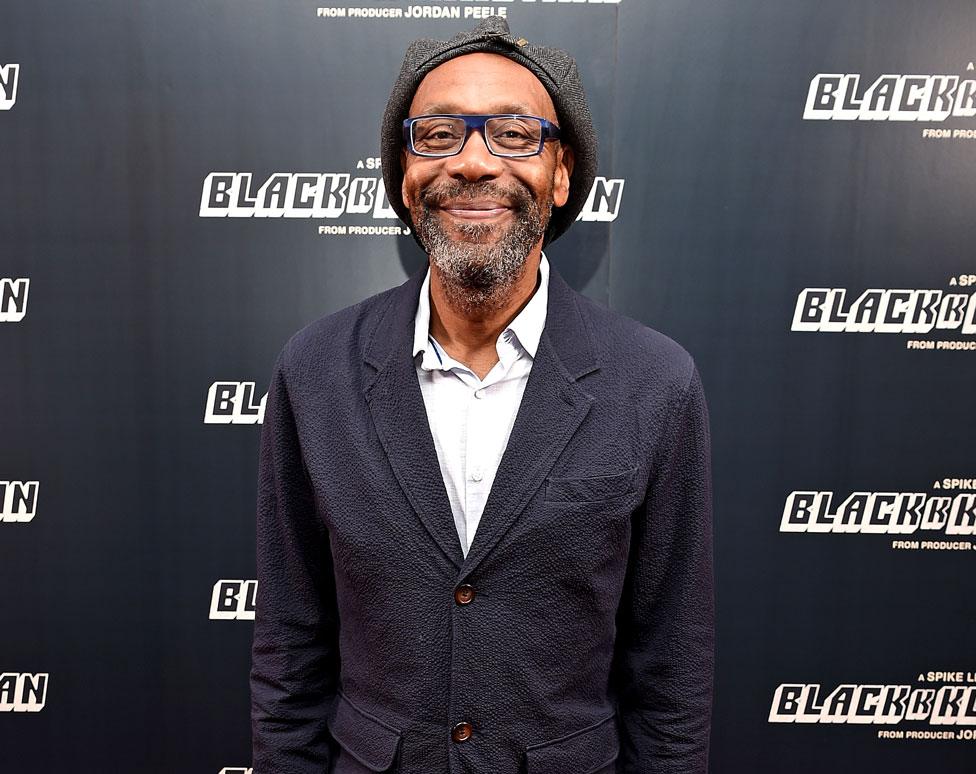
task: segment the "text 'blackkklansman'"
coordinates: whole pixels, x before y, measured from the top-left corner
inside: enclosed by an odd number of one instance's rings
[[[199,213],[200,217],[244,217],[333,219],[346,215],[368,216],[377,219],[398,219],[386,196],[383,178],[373,177],[355,177],[347,173],[273,173],[256,191],[252,191],[251,172],[212,172],[207,175],[203,185]],[[625,180],[597,177],[577,221],[612,222],[618,218]]]
[[[266,408],[267,392],[254,403],[257,395],[255,383],[250,381],[215,381],[209,387],[204,415],[204,424],[240,424],[249,425],[262,424]]]
[[[794,491],[787,497],[782,516],[780,531],[785,532],[907,534],[919,531],[943,531],[948,535],[976,535],[976,493],[962,493],[951,496],[936,496],[919,492],[853,492],[832,510],[833,491]]]
[[[932,289],[867,289],[848,306],[845,305],[847,290],[843,288],[805,288],[798,295],[791,327],[792,331],[821,332],[926,334],[934,330],[955,331],[967,335],[976,335],[976,294],[950,293]]]
[[[821,700],[821,684],[780,684],[775,690],[769,715],[769,723],[842,724],[873,724],[888,725],[906,721],[923,721],[933,725],[976,725],[976,686],[944,686],[940,688],[913,688],[909,685],[888,685],[842,684]]]
[[[860,74],[824,74],[815,75],[810,84],[803,116],[804,120],[893,121],[942,122],[951,117],[976,118],[976,80],[961,78],[957,75],[881,75],[864,91],[860,92]]]
[[[30,280],[26,278],[0,278],[0,322],[21,322],[26,314]]]
[[[14,481],[2,480],[0,484],[0,523],[24,523],[32,521],[36,515],[39,486],[39,481]]]
[[[7,64],[5,65],[0,65],[0,110],[10,110],[16,102],[20,68],[19,64]]]
[[[49,673],[21,673],[5,672],[0,675],[0,712],[22,712],[29,713],[38,712],[45,708]]]

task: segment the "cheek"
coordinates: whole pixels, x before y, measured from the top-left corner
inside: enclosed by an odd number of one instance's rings
[[[413,207],[414,197],[414,186],[409,172],[404,174],[401,186],[401,196],[405,205],[409,208]]]
[[[549,162],[529,175],[521,178],[522,183],[529,187],[540,206],[551,200],[557,206],[561,206],[565,202],[560,200],[560,185],[559,167],[550,160]]]
[[[552,173],[546,173],[531,182],[530,186],[535,195],[537,203],[541,206],[553,198],[555,193],[554,182]]]
[[[417,205],[419,201],[419,194],[423,187],[429,184],[435,175],[415,165],[411,165],[405,171],[401,188],[401,195],[407,207],[411,208]]]

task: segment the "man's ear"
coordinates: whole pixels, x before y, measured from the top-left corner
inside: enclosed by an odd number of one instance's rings
[[[563,206],[568,201],[570,181],[575,159],[572,147],[565,144],[560,144],[558,152],[554,177],[553,204],[558,207]]]
[[[409,209],[411,205],[409,199],[406,187],[406,180],[405,176],[407,160],[407,153],[405,149],[401,149],[400,160],[403,177],[401,184],[401,197],[405,206]]]

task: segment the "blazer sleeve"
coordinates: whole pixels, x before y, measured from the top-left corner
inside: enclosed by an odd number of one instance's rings
[[[634,521],[627,579],[618,612],[614,665],[621,745],[617,771],[621,774],[704,774],[707,769],[714,668],[714,620],[710,446],[707,410],[699,374],[693,364],[690,382],[670,422],[659,451],[655,453],[646,498]]]
[[[254,774],[320,774],[330,768],[332,744],[326,723],[338,686],[338,616],[336,608],[334,575],[327,531],[317,512],[312,488],[302,455],[293,408],[290,402],[282,352],[275,366],[267,399],[261,437],[257,510],[257,567],[258,583],[250,678]]]

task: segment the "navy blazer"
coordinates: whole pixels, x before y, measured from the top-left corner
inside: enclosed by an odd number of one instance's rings
[[[709,425],[699,376],[690,355],[668,338],[579,294],[552,267],[545,327],[514,425],[469,553],[464,557],[441,474],[411,351],[414,319],[425,266],[403,284],[314,322],[288,340],[275,365],[262,429],[257,522],[258,587],[251,676],[254,774],[447,774],[581,774],[702,772],[706,771],[713,677],[713,607]]]

